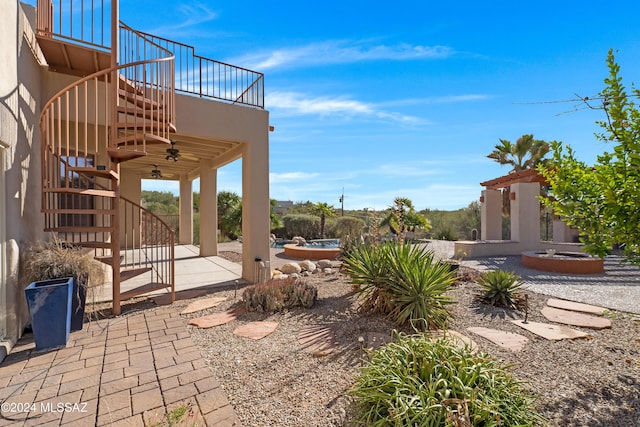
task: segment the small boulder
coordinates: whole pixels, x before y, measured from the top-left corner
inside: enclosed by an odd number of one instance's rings
[[[328,274],[332,274],[334,272],[332,268],[324,268],[322,269],[323,273]]]
[[[294,262],[283,264],[279,269],[281,272],[286,274],[299,273],[303,270],[302,269],[299,264]]]
[[[332,263],[330,260],[326,259],[321,259],[323,260],[319,260],[317,263],[318,268],[324,269],[326,268],[330,268],[332,267]]]
[[[291,239],[292,244],[293,243],[294,243],[299,246],[303,246],[307,243],[305,239],[303,237],[299,236],[296,236]]]
[[[316,270],[316,264],[309,260],[307,260],[299,262],[299,264],[302,269],[302,271],[307,271],[312,272]]]

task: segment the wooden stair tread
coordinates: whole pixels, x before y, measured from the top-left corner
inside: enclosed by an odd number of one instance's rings
[[[151,110],[155,109],[159,109],[163,104],[157,101],[152,100],[148,98],[143,95],[139,95],[135,93],[125,90],[119,89],[118,94],[121,99],[127,102],[135,105],[142,108],[146,108]]]
[[[164,117],[169,115],[161,108],[154,109],[152,110],[139,108],[131,106],[118,106],[116,109],[117,113],[122,114],[129,117],[135,117],[144,118],[157,121]]]
[[[171,288],[171,285],[160,283],[151,282],[139,287],[125,292],[120,294],[121,300],[124,300],[148,293],[169,288]]]
[[[124,161],[146,156],[148,154],[144,151],[135,150],[131,150],[120,148],[107,148],[107,152],[111,157],[120,161]]]
[[[58,193],[79,194],[95,196],[111,197],[115,197],[115,191],[110,190],[94,189],[73,188],[63,187],[59,187],[55,188],[45,188],[42,190],[46,193]]]
[[[113,266],[113,257],[111,256],[95,256],[94,259],[96,259],[98,261],[108,265]],[[120,264],[123,260],[124,258],[125,257],[121,255],[120,258]]]
[[[127,121],[123,122],[116,122],[115,125],[118,129],[167,129],[167,131],[175,133],[175,127],[171,124],[167,124],[156,121],[153,122],[149,121],[141,121],[137,122],[131,121]]]
[[[138,268],[122,270],[120,273],[120,278],[121,282],[125,281],[137,276],[145,273],[152,270],[151,269],[150,267],[141,267],[143,268]]]
[[[129,92],[134,92],[139,95],[144,95],[144,93],[135,82],[127,78],[123,75],[122,74],[118,74],[119,80],[119,87],[121,90],[125,90]]]
[[[167,138],[164,138],[153,134],[146,133],[142,134],[138,134],[121,137],[116,140],[116,144],[119,146],[130,144],[171,144],[171,140]]]
[[[119,179],[118,173],[112,170],[108,169],[99,169],[92,167],[72,167],[70,166],[66,168],[70,171],[98,177],[111,178]]]

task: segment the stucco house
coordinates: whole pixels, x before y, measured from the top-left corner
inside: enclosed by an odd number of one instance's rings
[[[38,0],[37,8],[11,0],[0,0],[0,195],[0,360],[18,339],[29,320],[19,268],[20,255],[29,244],[55,235],[66,242],[93,250],[93,254],[112,269],[113,313],[118,314],[123,299],[158,289],[174,290],[174,244],[191,244],[193,235],[193,180],[200,178],[201,209],[200,256],[217,255],[216,177],[218,168],[242,158],[243,233],[243,277],[250,281],[255,277],[256,259],[269,259],[269,114],[264,108],[264,76],[260,73],[199,56],[191,46],[138,31],[120,21],[118,0]],[[141,180],[155,177],[180,181],[180,242],[173,242],[173,233],[161,220],[140,206]],[[121,293],[119,283],[141,274],[150,277],[144,287]]]

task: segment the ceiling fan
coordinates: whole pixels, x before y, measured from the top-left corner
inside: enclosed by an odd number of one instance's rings
[[[161,171],[158,169],[158,165],[156,164],[154,164],[154,169],[152,169],[151,173],[151,177],[155,179],[158,179],[163,178]]]
[[[175,141],[171,141],[171,147],[167,149],[166,150],[167,154],[165,158],[167,160],[172,160],[176,163],[178,159],[181,155],[179,151],[175,146],[176,142]]]

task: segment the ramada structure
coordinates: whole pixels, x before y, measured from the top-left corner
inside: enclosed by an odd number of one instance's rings
[[[476,241],[455,241],[455,256],[482,257],[480,256],[518,255],[528,251],[544,251],[548,249],[558,251],[581,251],[581,245],[576,243],[577,231],[568,227],[560,218],[553,218],[553,241],[541,241],[540,214],[540,204],[541,185],[548,185],[542,176],[534,169],[526,169],[480,183],[485,187],[480,198],[481,206],[481,239]],[[502,210],[503,202],[501,189],[510,187],[510,219],[511,235],[509,240],[502,240]]]
[[[2,0],[0,19],[0,344],[0,358],[20,335],[28,319],[19,267],[20,255],[31,243],[54,236],[90,251],[113,270],[113,313],[119,314],[121,300],[160,289],[174,293],[174,243],[192,244],[193,228],[193,180],[200,177],[200,256],[217,255],[217,170],[224,165],[242,158],[243,242],[243,277],[250,281],[255,277],[256,259],[269,259],[269,114],[264,108],[264,76],[260,73],[198,56],[191,46],[135,30],[120,21],[118,0],[38,0],[37,8],[11,0]],[[160,177],[180,182],[180,241],[175,243],[173,231],[160,219],[141,206],[141,179]],[[120,284],[131,277],[149,277],[143,287],[121,293]]]

